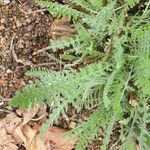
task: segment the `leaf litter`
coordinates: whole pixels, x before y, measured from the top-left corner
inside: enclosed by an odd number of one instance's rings
[[[32,127],[28,124],[36,114],[37,114],[40,109],[39,105],[36,105],[35,107],[29,110],[17,110],[17,115],[15,112],[11,112],[11,113],[6,115],[6,117],[0,120],[0,150],[15,150],[19,149],[17,145],[23,145],[26,149],[27,150],[70,150],[74,148],[76,141],[77,140],[70,140],[69,142],[69,138],[64,135],[67,131],[58,127],[52,126],[54,127],[49,128],[47,132],[45,134],[42,138],[39,134],[39,129],[40,131],[42,125],[37,123]],[[19,116],[22,115],[22,117]]]

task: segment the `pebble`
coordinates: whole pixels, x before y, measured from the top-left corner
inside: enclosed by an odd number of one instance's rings
[[[29,19],[27,19],[24,21],[29,24],[33,21],[32,20],[28,18]]]
[[[16,24],[17,28],[20,28],[23,24],[18,20],[17,19]]]
[[[3,0],[5,4],[9,4],[10,2],[10,0]]]
[[[23,86],[27,85],[26,84],[24,80],[21,80],[21,85]]]
[[[29,80],[29,84],[32,84],[34,82],[31,80]]]
[[[0,25],[0,31],[4,30],[5,28],[5,26],[4,25]]]
[[[45,15],[45,14],[44,10],[42,13],[41,11],[41,15]]]
[[[6,24],[7,23],[6,19],[2,18],[1,17],[1,22],[2,24]]]
[[[9,69],[7,69],[6,72],[8,74],[13,72]]]
[[[69,126],[70,129],[74,129],[76,127],[76,123],[72,121],[71,122]]]
[[[31,31],[34,29],[35,25],[36,24],[30,24],[32,25],[28,25],[26,28],[26,31],[30,32]]]
[[[25,41],[25,46],[27,49],[30,45],[30,41]]]

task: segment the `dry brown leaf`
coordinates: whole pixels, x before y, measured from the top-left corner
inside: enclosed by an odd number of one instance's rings
[[[17,109],[17,114],[21,116],[22,114],[23,116],[23,122],[15,129],[14,134],[15,139],[19,142],[19,138],[20,139],[24,142],[25,146],[29,145],[29,144],[32,140],[34,137],[36,133],[36,131],[34,131],[30,128],[29,127],[27,124],[31,119],[35,116],[39,109],[39,105],[37,104],[34,108],[25,110],[26,109],[18,110]]]
[[[0,122],[3,124],[3,125],[6,131],[6,135],[11,135],[14,141],[15,139],[16,143],[19,143],[23,141],[19,138],[21,137],[18,137],[15,133],[15,131],[18,126],[22,121],[22,118],[17,117],[17,115],[13,112],[9,114]]]
[[[46,147],[46,145],[43,141],[38,134],[36,135],[35,135],[32,141],[26,148],[28,150],[51,150],[50,147]]]
[[[46,112],[47,110],[47,106],[46,105],[44,106],[39,108],[38,112],[37,113],[38,118],[34,119],[35,121],[38,120],[38,124],[41,124],[46,122],[47,120],[48,113]],[[42,118],[42,116],[43,116],[43,117]],[[32,118],[32,120],[33,120],[33,119]]]
[[[140,148],[138,144],[136,146],[136,150],[140,150]]]
[[[66,133],[66,130],[57,127],[53,127],[48,130],[43,138],[40,137],[35,130],[31,129],[31,127],[27,125],[24,125],[22,129],[22,133],[24,137],[27,140],[24,140],[25,146],[27,150],[53,150],[55,147],[55,150],[71,150],[73,149],[76,142],[76,140],[72,140],[70,141],[68,140],[70,139],[63,135]]]
[[[4,30],[5,28],[5,26],[4,25],[0,25],[0,31]]]
[[[16,145],[15,146],[15,141],[13,139],[11,135],[7,134],[5,127],[3,123],[4,122],[0,122],[0,150],[17,150],[18,149]]]
[[[40,137],[37,131],[32,129],[30,126],[26,125],[25,125],[21,127],[23,128],[19,128],[16,130],[22,139],[26,148],[26,150],[52,150],[55,146],[55,150],[71,150],[73,149],[76,142],[76,140],[72,140],[70,141],[68,140],[70,139],[63,135],[66,133],[66,130],[57,127],[53,127],[49,129],[43,138]]]
[[[20,128],[22,132],[22,136],[23,134],[22,138],[24,142],[26,149],[28,150],[30,146],[33,141],[35,136],[37,135],[37,131],[32,129],[30,126],[26,125],[25,125],[21,128]]]
[[[12,113],[8,114],[2,121],[3,125],[4,125],[6,130],[8,134],[13,134],[14,129],[22,122],[22,119],[18,117],[17,116],[13,111]]]
[[[75,139],[69,140],[69,137],[67,137],[64,135],[66,132],[66,130],[56,127],[53,127],[49,129],[45,135],[43,139],[45,142],[46,143],[51,143],[55,144],[52,146],[55,147],[56,150],[72,150],[74,147],[77,140]]]
[[[17,144],[23,143],[26,149],[27,150],[51,150],[55,147],[56,150],[69,150],[73,149],[76,142],[76,140],[72,140],[70,142],[68,137],[64,136],[64,133],[66,133],[66,130],[58,128],[59,127],[53,127],[49,129],[43,138],[40,137],[39,134],[38,134],[41,127],[37,123],[32,125],[36,126],[36,128],[32,128],[27,124],[37,113],[39,109],[39,105],[37,105],[37,106],[30,110],[18,110],[17,112],[18,114],[23,116],[23,118],[19,118],[15,113],[11,113],[7,115],[4,119],[0,120],[0,150],[17,150]],[[44,112],[44,110],[41,111]]]
[[[28,125],[27,124],[22,126],[22,123],[16,130],[16,134],[17,132],[19,137],[20,135],[20,137],[23,141],[24,145],[26,149],[27,150],[48,150],[50,149],[46,149],[46,145],[44,143],[42,139],[41,140],[36,130],[33,129]]]
[[[39,104],[36,105],[36,106],[31,109],[20,109],[16,111],[18,115],[22,116],[21,115],[23,116],[23,121],[22,126],[28,123],[37,113],[39,109]]]
[[[4,85],[3,84],[6,82],[2,79],[0,79],[0,87]]]

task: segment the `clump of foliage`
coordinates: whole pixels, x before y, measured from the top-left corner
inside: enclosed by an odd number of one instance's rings
[[[98,57],[99,59],[93,63],[83,67],[78,71],[67,68],[60,72],[50,71],[40,68],[31,70],[27,72],[28,76],[36,77],[40,78],[35,83],[28,85],[21,91],[16,93],[16,95],[11,102],[12,106],[16,106],[28,108],[33,106],[37,103],[45,104],[45,99],[49,106],[53,108],[53,110],[49,117],[48,122],[43,126],[42,133],[46,132],[47,128],[58,122],[59,116],[65,114],[71,104],[80,111],[83,107],[90,108],[97,105],[94,111],[88,119],[80,124],[68,133],[74,137],[79,137],[76,147],[77,150],[84,150],[89,142],[94,139],[102,128],[104,132],[104,137],[101,149],[106,150],[114,125],[120,125],[120,137],[119,141],[121,144],[120,149],[124,150],[128,149],[135,150],[136,141],[138,142],[141,150],[150,149],[150,131],[149,127],[150,119],[150,44],[150,10],[149,8],[150,2],[146,1],[142,3],[138,0],[126,0],[122,1],[118,0],[113,1],[111,0],[68,0],[64,5],[53,1],[38,0],[37,2],[43,7],[46,7],[53,16],[58,18],[67,17],[72,20],[77,33],[70,37],[63,37],[60,39],[50,41],[51,47],[54,51],[68,47],[76,58],[92,56],[94,57]]]

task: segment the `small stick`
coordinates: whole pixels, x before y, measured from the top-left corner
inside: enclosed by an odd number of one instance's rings
[[[45,62],[47,63],[36,64],[32,66],[34,67],[38,67],[51,65],[57,64],[53,62]]]
[[[5,102],[9,101],[10,99],[9,98],[5,98],[0,95],[0,99]]]
[[[47,11],[47,9],[38,9],[40,10],[36,10],[31,12],[27,12],[26,14],[38,13]]]
[[[4,112],[9,113],[11,112],[11,110],[3,109],[0,108],[0,112]]]
[[[46,53],[49,57],[50,58],[55,61],[59,63],[59,64],[66,65],[65,63],[53,56],[48,53]]]
[[[45,52],[48,50],[51,50],[51,47],[49,46],[44,48],[43,48],[39,50],[38,51],[33,53],[32,55],[36,55],[40,53]]]
[[[20,63],[24,65],[25,66],[30,66],[34,67],[45,66],[55,64],[51,62],[38,64],[34,65],[29,61],[26,62],[19,59],[18,58],[14,50],[13,44],[14,40],[14,36],[13,36],[11,41],[10,48],[10,49],[12,52],[13,57],[17,63]],[[41,52],[48,50],[50,47],[45,47],[47,48],[41,49],[37,52],[32,55],[35,55]],[[58,60],[56,58],[52,58],[52,55],[51,58],[56,61],[56,59],[58,63]]]
[[[44,117],[46,115],[44,114],[39,117],[34,119],[35,118],[30,119],[33,121],[38,121]]]
[[[14,50],[14,46],[13,45],[14,41],[14,37],[13,35],[10,46],[10,50],[12,51],[12,55],[16,62],[19,63],[23,64],[25,66],[32,66],[33,64],[31,62],[27,61],[28,62],[22,61],[20,58],[19,60]]]
[[[85,57],[84,54],[80,59],[75,61],[71,64],[67,64],[63,67],[65,68],[69,67],[73,67],[77,65],[82,62]]]

